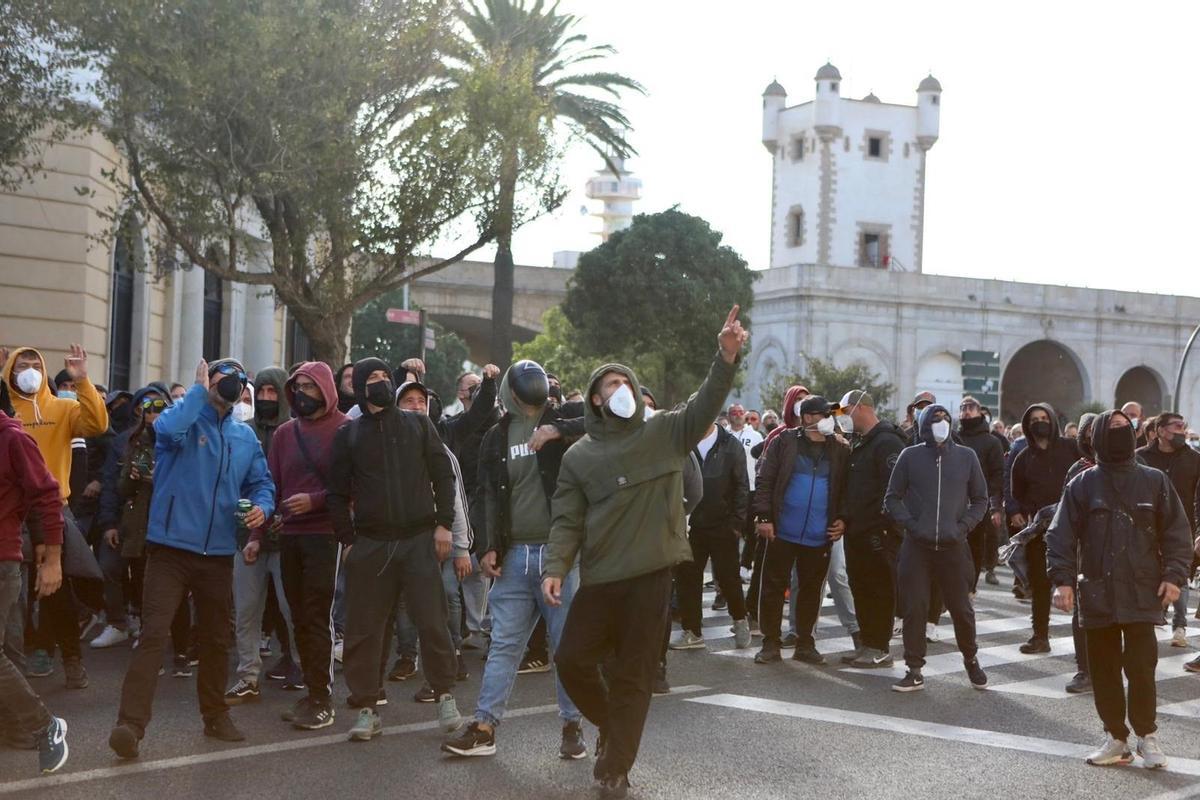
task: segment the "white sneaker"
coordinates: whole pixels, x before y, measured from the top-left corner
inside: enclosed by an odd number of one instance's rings
[[[752,576],[752,569],[745,567],[740,567],[740,576],[743,583],[750,583]]]
[[[1088,764],[1099,766],[1120,765],[1127,765],[1133,762],[1133,755],[1125,741],[1116,739],[1106,734],[1104,741],[1098,749],[1089,754],[1086,758]]]
[[[935,643],[940,641],[940,635],[936,625],[932,623],[927,623],[926,628],[926,636],[927,642]]]
[[[892,633],[894,637],[903,637],[903,619],[898,619],[894,621]]]
[[[742,619],[734,622],[733,626],[733,630],[735,642],[735,648],[739,649],[743,649],[750,646],[752,637],[747,619]]]
[[[1138,737],[1136,752],[1142,758],[1144,767],[1150,769],[1163,768],[1167,766],[1167,759],[1159,744],[1155,734],[1149,734],[1144,737]]]
[[[669,648],[673,650],[698,649],[704,649],[706,646],[703,636],[699,636],[687,630],[682,630],[678,635],[669,642]]]
[[[340,638],[335,640],[332,651],[333,659],[338,663],[343,663],[344,645],[344,640]]]
[[[1174,629],[1171,642],[1171,646],[1175,647],[1184,648],[1189,647],[1189,644],[1187,640],[1187,629],[1184,627],[1179,627]]]
[[[130,639],[129,633],[124,630],[115,627],[111,625],[107,625],[99,635],[90,641],[90,647],[99,649],[112,647],[125,642]]]

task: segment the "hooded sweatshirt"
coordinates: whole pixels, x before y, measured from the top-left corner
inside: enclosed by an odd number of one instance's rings
[[[335,384],[338,394],[338,410],[344,414],[348,413],[351,409],[357,406],[357,401],[353,392],[346,394],[341,391],[341,387],[345,372],[353,370],[353,364],[348,363],[343,365],[338,371],[336,375]]]
[[[251,391],[253,396],[262,386],[271,386],[275,389],[278,399],[278,411],[270,418],[260,418],[257,409],[257,398],[255,398],[256,413],[253,422],[253,426],[264,453],[269,455],[274,436],[278,428],[291,418],[289,402],[285,390],[285,384],[289,379],[287,373],[281,368],[272,366],[260,370],[254,377],[254,387]]]
[[[543,544],[548,539],[551,526],[550,508],[542,482],[537,453],[528,449],[528,443],[539,425],[544,406],[536,410],[532,416],[526,414],[517,402],[509,383],[509,373],[507,370],[500,382],[499,397],[508,411],[507,440],[507,469],[510,487],[511,541],[520,544]]]
[[[691,549],[686,533],[682,472],[689,453],[703,438],[731,389],[738,363],[728,364],[718,353],[700,390],[681,411],[662,411],[645,420],[643,400],[636,375],[627,367],[610,363],[597,369],[589,382],[585,420],[586,435],[565,453],[552,506],[552,528],[543,575],[564,578],[579,557],[581,585],[593,585],[628,579],[667,568],[691,558]],[[635,410],[631,419],[621,419],[591,404],[603,374],[615,371],[627,377],[633,387]]]
[[[1052,406],[1046,403],[1035,403],[1028,408],[1022,419],[1022,430],[1026,435],[1027,446],[1017,454],[1013,461],[1011,471],[1011,491],[1019,512],[1031,516],[1044,507],[1059,502],[1067,474],[1080,455],[1075,440],[1060,435],[1057,415]],[[1049,417],[1051,430],[1046,449],[1041,448],[1033,437],[1029,419],[1035,410],[1045,411]]]
[[[3,379],[9,383],[10,398],[19,420],[38,445],[48,469],[58,483],[61,497],[65,504],[70,495],[70,480],[72,457],[71,439],[102,436],[107,431],[109,422],[104,400],[89,379],[85,378],[76,382],[77,400],[54,397],[50,390],[44,357],[34,348],[20,347],[13,350],[4,366]],[[39,368],[43,378],[37,392],[31,396],[23,395],[12,378],[12,370],[19,354],[34,353],[41,364]]]
[[[124,465],[128,463],[128,454],[130,440],[140,426],[141,415],[140,404],[147,395],[156,395],[164,400],[169,408],[172,404],[168,387],[160,382],[153,382],[139,389],[133,395],[130,404],[137,411],[137,416],[133,417],[134,424],[114,437],[107,450],[101,476],[102,487],[96,521],[97,525],[102,531],[117,527],[123,516],[122,508],[123,502],[119,486]]]
[[[884,500],[884,506],[889,516],[905,533],[909,541],[938,550],[959,545],[966,541],[968,534],[981,522],[988,507],[987,485],[977,457],[972,450],[949,439],[938,445],[932,432],[933,418],[938,411],[948,413],[943,406],[935,404],[926,407],[919,416],[917,429],[920,443],[903,449],[895,464]]]
[[[45,461],[32,437],[24,431],[20,421],[0,411],[0,562],[22,562],[22,545],[21,524],[28,516],[29,524],[41,530],[39,540],[48,545],[61,545],[63,538],[62,506],[58,485],[46,467]]]
[[[326,503],[328,481],[332,467],[332,447],[335,434],[346,421],[346,417],[338,408],[338,397],[332,372],[327,364],[320,362],[303,362],[285,382],[281,395],[281,409],[288,407],[294,402],[295,384],[298,378],[305,377],[317,385],[324,402],[324,413],[315,419],[296,417],[285,422],[275,430],[268,456],[269,469],[275,485],[277,507],[283,518],[282,534],[286,535],[305,534],[332,534],[333,528]],[[296,515],[287,510],[283,502],[295,494],[308,494],[313,508],[307,513]],[[250,541],[260,541],[264,530],[260,528],[250,532]]]
[[[1054,586],[1072,586],[1078,576],[1078,603],[1081,626],[1086,629],[1138,623],[1163,624],[1163,607],[1157,592],[1161,582],[1184,586],[1192,564],[1192,537],[1184,507],[1165,473],[1137,462],[1132,457],[1122,461],[1108,460],[1109,423],[1121,411],[1106,411],[1097,418],[1091,438],[1099,464],[1079,474],[1067,486],[1046,534],[1048,575]]]
[[[807,389],[799,385],[793,385],[786,391],[782,415],[783,423],[768,433],[762,444],[762,448],[757,457],[761,458],[772,441],[788,429],[796,428],[801,424],[800,417],[795,412],[794,406],[800,399],[800,393],[807,393]]]

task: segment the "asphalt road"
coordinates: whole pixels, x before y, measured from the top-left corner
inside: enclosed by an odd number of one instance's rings
[[[992,798],[1106,797],[1167,799],[1200,796],[1200,677],[1184,673],[1181,663],[1195,653],[1168,646],[1163,628],[1158,688],[1160,738],[1172,762],[1166,771],[1089,767],[1081,758],[1102,736],[1090,695],[1071,697],[1061,690],[1074,671],[1068,617],[1054,614],[1054,651],[1048,656],[1020,656],[1015,647],[1028,636],[1028,606],[990,586],[977,599],[982,661],[991,681],[988,692],[973,691],[962,672],[947,619],[943,619],[944,642],[930,644],[926,691],[904,695],[892,692],[888,674],[849,672],[836,662],[846,636],[829,607],[824,608],[817,646],[830,657],[830,666],[813,667],[792,662],[763,666],[752,663],[753,651],[733,651],[728,617],[708,611],[708,650],[670,654],[671,695],[655,697],[632,781],[637,798],[859,798],[863,797]],[[494,758],[452,759],[439,754],[433,707],[412,703],[415,681],[388,684],[389,704],[382,712],[388,735],[365,744],[344,740],[353,715],[341,705],[334,727],[311,733],[294,732],[277,718],[296,695],[268,685],[261,703],[234,709],[234,718],[248,736],[246,743],[228,746],[202,737],[192,679],[161,678],[152,724],[137,762],[120,764],[105,746],[129,650],[122,648],[84,653],[92,681],[88,690],[67,692],[60,673],[33,682],[52,710],[70,721],[71,760],[59,775],[37,778],[35,753],[0,749],[0,797],[61,799],[285,797],[289,800],[396,796],[518,798],[592,798],[591,761],[565,762],[556,758],[559,733],[551,675],[519,676]],[[469,651],[470,678],[455,693],[464,714],[474,709],[483,654]],[[596,732],[586,725],[589,748]]]

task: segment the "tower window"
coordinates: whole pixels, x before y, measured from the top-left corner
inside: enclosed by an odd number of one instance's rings
[[[940,99],[938,95],[931,95],[931,101],[933,105],[939,105],[939,101]]]
[[[792,140],[791,157],[791,161],[803,161],[805,150],[805,140],[803,136],[797,137]]]
[[[891,137],[890,133],[884,130],[872,129],[867,129],[863,133],[859,146],[860,151],[866,160],[881,161],[888,161],[892,147]]]
[[[870,223],[859,223],[858,242],[858,265],[862,267],[880,269],[887,269],[890,255],[889,226]]]
[[[830,90],[833,92],[837,92],[839,87],[839,83],[837,82],[832,82],[830,85]]]
[[[803,246],[805,237],[804,222],[804,213],[802,207],[798,206],[794,206],[789,211],[787,218],[787,246],[795,248]]]
[[[874,158],[878,158],[881,156],[882,148],[882,140],[878,137],[870,137],[868,140],[868,155]]]

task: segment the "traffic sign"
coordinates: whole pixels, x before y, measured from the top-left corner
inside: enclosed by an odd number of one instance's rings
[[[388,322],[399,324],[415,325],[419,325],[421,321],[421,312],[417,310],[411,310],[392,308],[386,309],[386,318]]]

